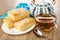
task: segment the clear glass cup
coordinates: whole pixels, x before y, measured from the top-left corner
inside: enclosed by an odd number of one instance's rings
[[[42,14],[35,16],[36,24],[39,28],[40,26],[40,30],[41,29],[44,31],[49,31],[57,27],[56,20],[57,20],[56,15],[50,14],[45,14],[41,15]]]

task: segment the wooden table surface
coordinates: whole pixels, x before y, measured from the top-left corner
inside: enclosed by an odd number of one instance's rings
[[[9,35],[3,32],[1,28],[2,23],[3,23],[1,19],[0,21],[0,40],[48,40],[45,38],[40,38],[35,35],[33,31],[30,31],[29,33],[22,35],[15,36],[11,35]],[[57,22],[58,28],[55,30],[53,30],[47,33],[48,32],[44,32],[44,34],[52,40],[60,40],[60,3],[59,5],[60,0],[57,0],[57,6],[56,4],[57,8],[56,7],[57,12],[56,10],[57,16]]]

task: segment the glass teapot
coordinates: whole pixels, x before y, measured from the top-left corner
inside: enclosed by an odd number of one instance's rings
[[[44,1],[40,2],[42,3],[36,4],[34,2],[35,0],[33,2],[33,6],[34,6],[31,14],[30,15],[35,18],[36,21],[36,25],[41,28],[41,29],[45,31],[49,31],[55,28],[56,24],[56,14],[54,13],[54,9],[52,5],[51,4]],[[55,4],[54,2],[53,5]]]

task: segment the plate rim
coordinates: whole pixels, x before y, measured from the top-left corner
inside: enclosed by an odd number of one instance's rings
[[[6,32],[3,27],[3,25],[6,27],[4,23],[3,23],[1,27],[3,32],[7,33],[5,34],[14,35],[20,35],[25,34],[31,31],[35,28],[35,23],[32,28],[32,25],[31,27],[26,30],[29,30],[23,33],[18,34],[20,33],[17,34],[11,33]],[[31,28],[31,29],[30,30],[30,28]]]

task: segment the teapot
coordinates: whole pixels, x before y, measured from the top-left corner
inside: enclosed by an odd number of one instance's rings
[[[36,22],[36,25],[39,27],[41,27],[39,28],[45,31],[49,31],[55,28],[56,26],[55,27],[56,23],[56,15],[54,11],[53,5],[54,5],[56,3],[51,3],[53,4],[52,6],[50,3],[43,1],[39,3],[35,3],[34,1],[36,0],[34,0],[32,4],[33,8],[31,12],[30,16],[35,18]]]

